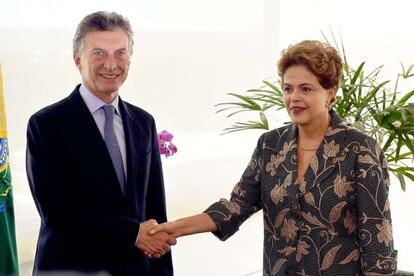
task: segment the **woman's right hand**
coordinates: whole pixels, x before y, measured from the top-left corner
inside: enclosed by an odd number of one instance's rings
[[[214,222],[210,217],[210,216],[204,213],[196,215],[179,219],[175,221],[162,223],[153,227],[149,234],[153,235],[159,232],[166,232],[170,235],[176,238],[188,235],[205,232],[213,232],[217,230],[217,227]]]
[[[150,235],[154,235],[157,233],[162,232],[166,232],[170,235],[174,236],[176,238],[180,237],[179,228],[176,222],[172,221],[173,222],[167,222],[154,226],[149,232]]]

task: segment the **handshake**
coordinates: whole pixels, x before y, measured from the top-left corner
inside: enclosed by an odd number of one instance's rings
[[[153,219],[147,221],[140,224],[140,228],[136,245],[145,255],[151,258],[159,258],[170,250],[170,246],[176,244],[176,238],[183,236],[199,233],[208,232],[213,232],[218,230],[218,227],[209,215],[202,213],[200,214],[183,218],[170,222],[159,224]]]
[[[152,219],[140,224],[140,227],[138,237],[135,246],[141,250],[144,254],[150,258],[159,258],[169,251],[171,246],[177,244],[176,238],[180,237],[177,232],[174,228],[174,222],[167,222],[162,224],[158,224],[156,220]]]

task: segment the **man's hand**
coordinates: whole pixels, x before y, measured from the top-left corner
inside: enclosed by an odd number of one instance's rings
[[[140,224],[140,228],[136,245],[140,250],[144,252],[148,257],[153,258],[153,257],[158,258],[167,253],[170,249],[170,245],[176,245],[176,240],[174,236],[172,236],[165,232],[160,232],[154,235],[149,235],[149,231],[159,224],[154,220],[152,219],[147,221]]]

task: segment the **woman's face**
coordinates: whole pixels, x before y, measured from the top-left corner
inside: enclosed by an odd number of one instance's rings
[[[316,76],[303,65],[291,65],[285,72],[283,76],[283,83],[282,87],[284,94],[284,104],[293,122],[298,125],[316,125],[321,123],[324,119],[329,118],[329,104],[335,95],[336,91],[336,88],[324,89],[320,84]]]

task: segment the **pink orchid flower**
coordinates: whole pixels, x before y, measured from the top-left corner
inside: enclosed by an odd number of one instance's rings
[[[169,156],[171,156],[177,152],[177,148],[172,142],[173,137],[175,137],[172,134],[165,130],[164,130],[159,133],[158,134],[158,141],[160,153],[161,155],[165,155],[168,159]]]

